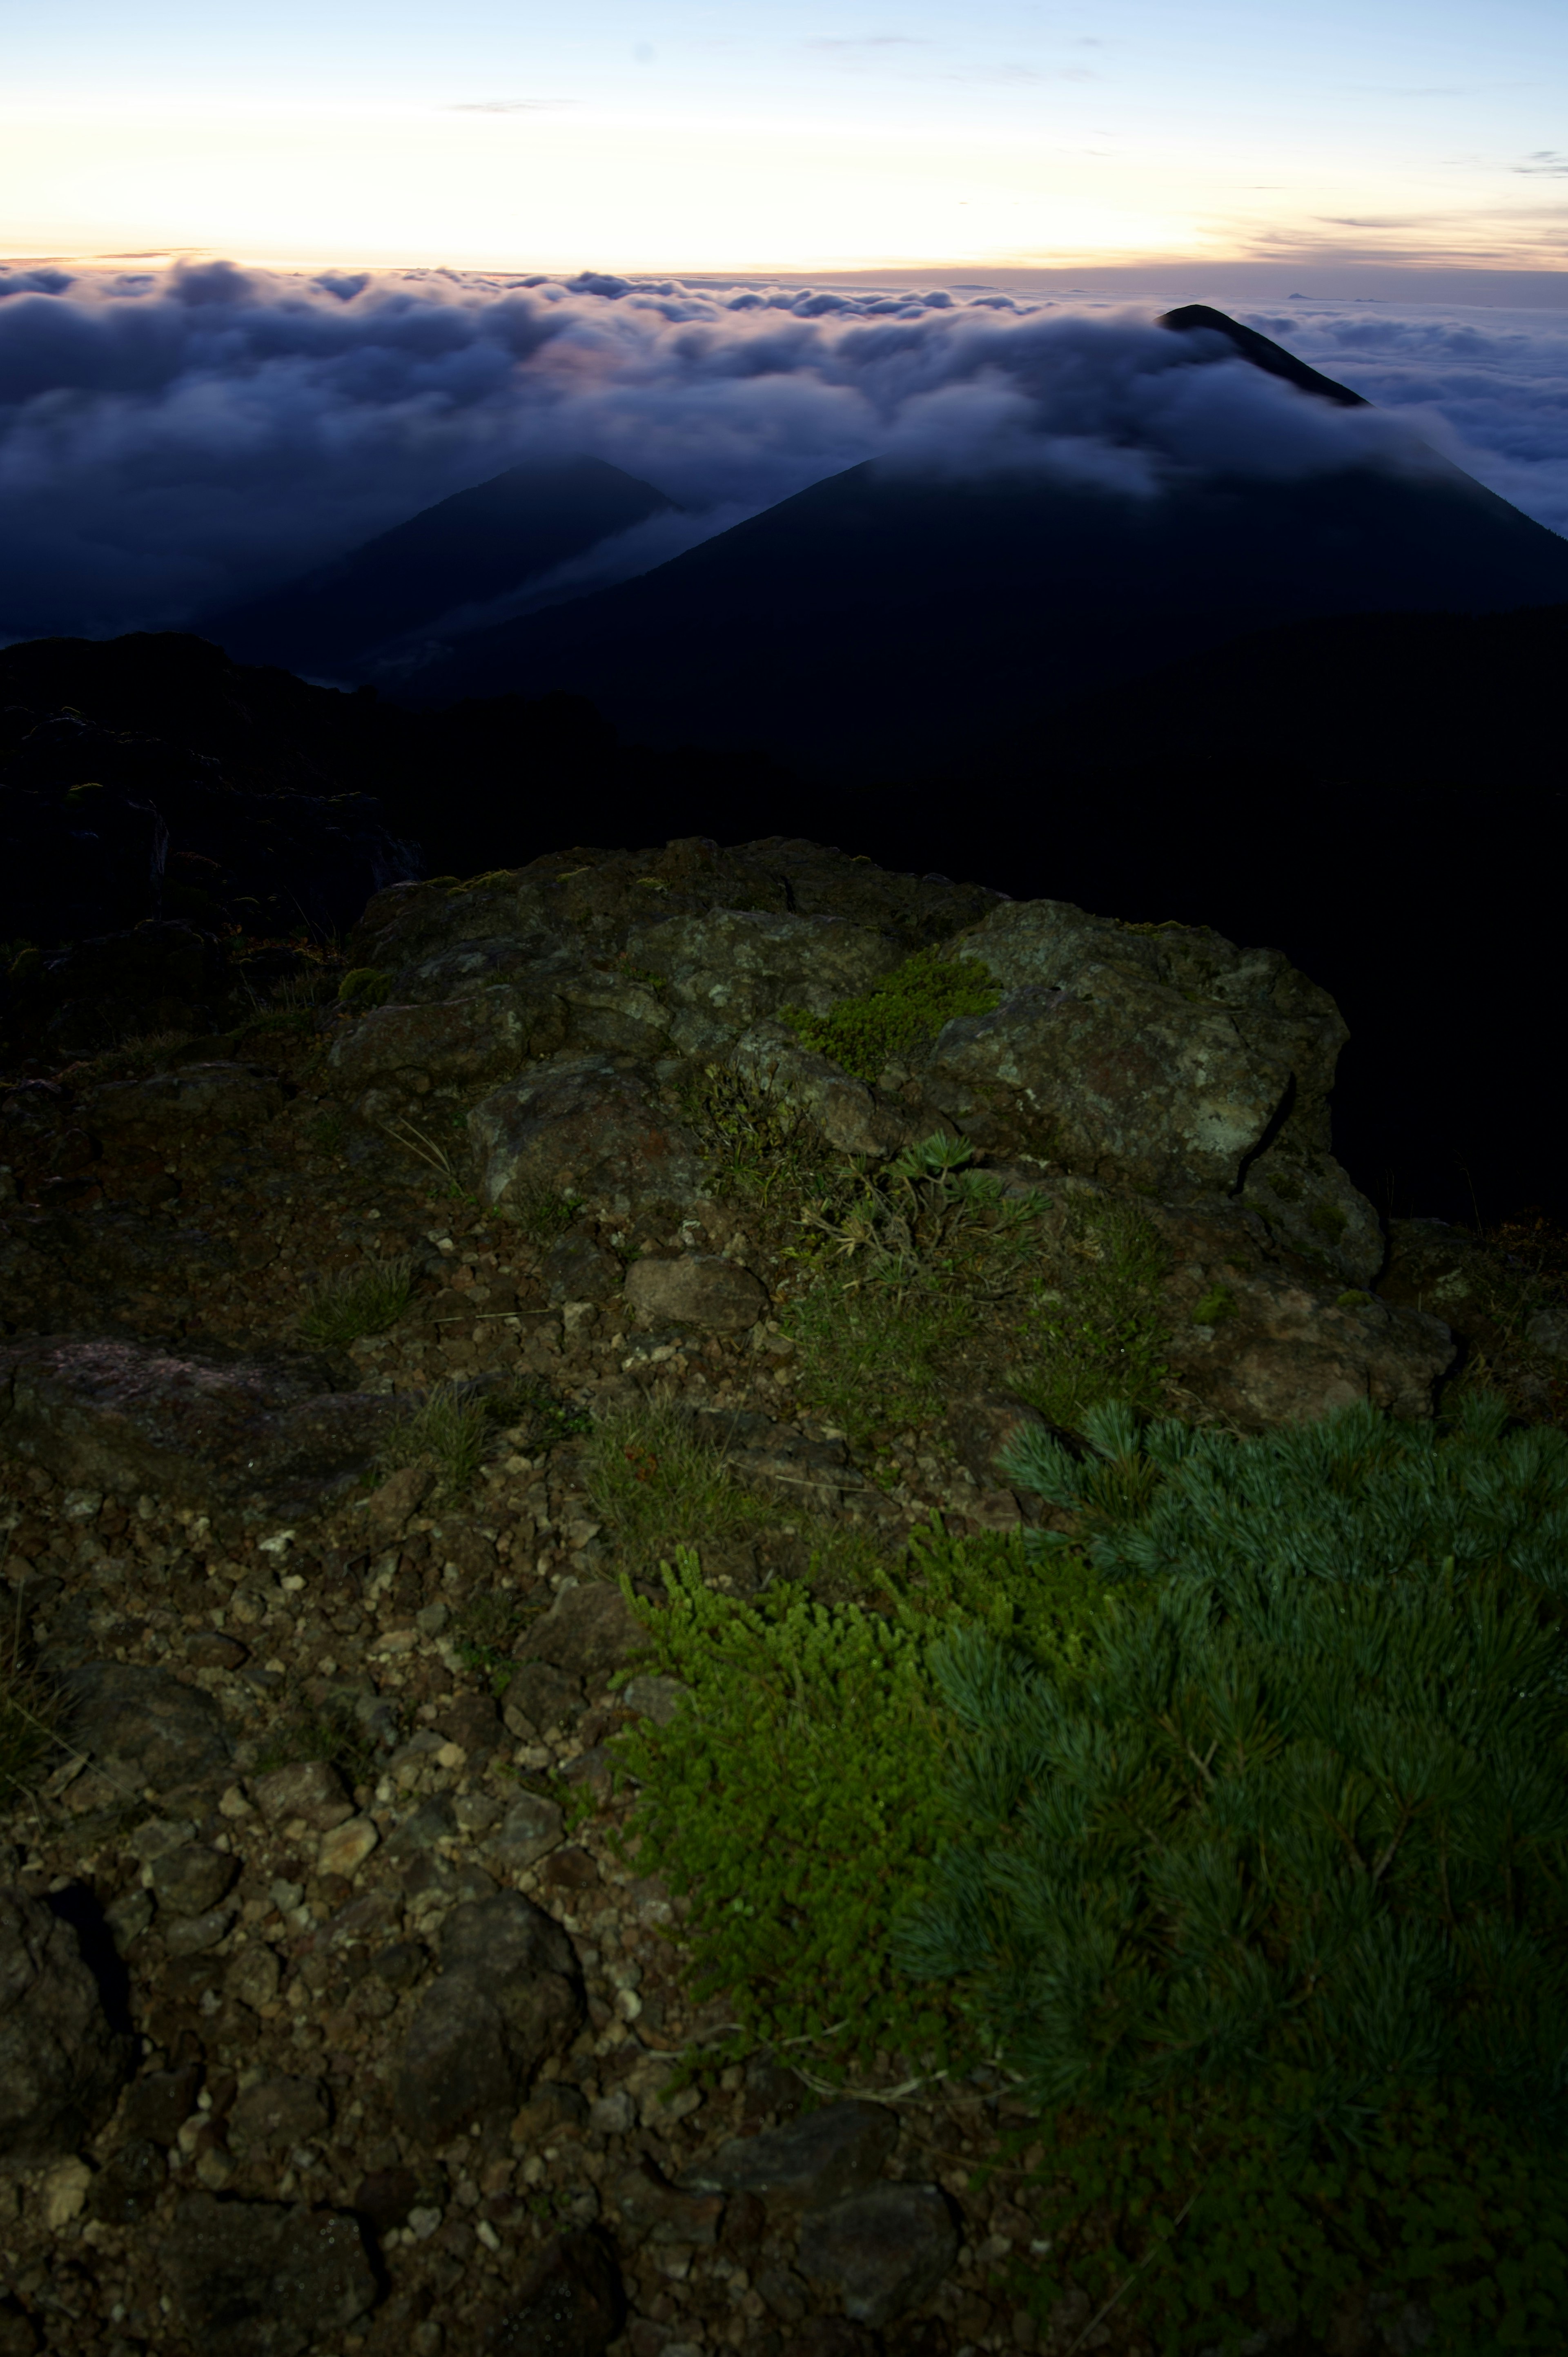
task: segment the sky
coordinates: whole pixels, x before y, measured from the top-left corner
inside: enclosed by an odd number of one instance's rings
[[[1177,262],[1268,265],[1315,295],[1366,267],[1561,272],[1568,259],[1568,9],[1555,0],[1247,0],[897,1],[851,9],[793,0],[0,0],[0,255],[33,258],[212,253],[275,264],[680,273],[1057,269]]]

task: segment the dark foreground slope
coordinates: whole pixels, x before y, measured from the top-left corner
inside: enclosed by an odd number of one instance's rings
[[[254,600],[216,611],[199,627],[242,662],[280,664],[315,674],[349,669],[371,653],[437,623],[454,609],[503,597],[672,504],[662,492],[600,459],[581,457],[518,466],[426,509],[331,564]]]

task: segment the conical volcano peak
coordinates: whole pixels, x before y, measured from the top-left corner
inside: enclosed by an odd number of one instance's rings
[[[1292,383],[1301,390],[1345,407],[1369,406],[1364,398],[1317,371],[1281,346],[1211,306],[1192,303],[1162,315],[1156,324],[1181,334],[1208,329],[1226,337],[1239,355],[1264,371]]]

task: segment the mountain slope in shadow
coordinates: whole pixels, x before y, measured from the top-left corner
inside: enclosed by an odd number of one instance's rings
[[[604,541],[675,506],[661,491],[601,459],[580,457],[517,466],[417,513],[337,560],[261,597],[211,613],[195,627],[241,662],[274,664],[306,673],[356,673],[378,651],[453,612],[512,594]]]
[[[1434,454],[1417,473],[1360,464],[1290,481],[1220,475],[1184,479],[1148,500],[1021,473],[977,481],[917,478],[874,460],[829,479],[629,582],[473,636],[399,688],[408,702],[561,691],[588,696],[620,730],[651,744],[754,745],[819,775],[947,774],[980,744],[1036,728],[1062,705],[1265,625],[1333,614],[1498,610],[1568,601],[1568,544]],[[1194,307],[1166,320],[1176,333],[1208,333],[1259,366],[1343,407],[1359,399],[1219,313]]]

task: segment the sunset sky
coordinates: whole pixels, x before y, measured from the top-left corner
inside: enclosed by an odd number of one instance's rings
[[[1301,265],[1365,261],[1544,270],[1568,259],[1568,11],[1556,0],[1104,0],[1094,7],[931,0],[856,13],[790,0],[580,0],[570,9],[535,0],[0,0],[0,253],[31,257],[203,250],[274,263],[448,263],[451,266],[693,272],[1051,265],[1230,257]]]

